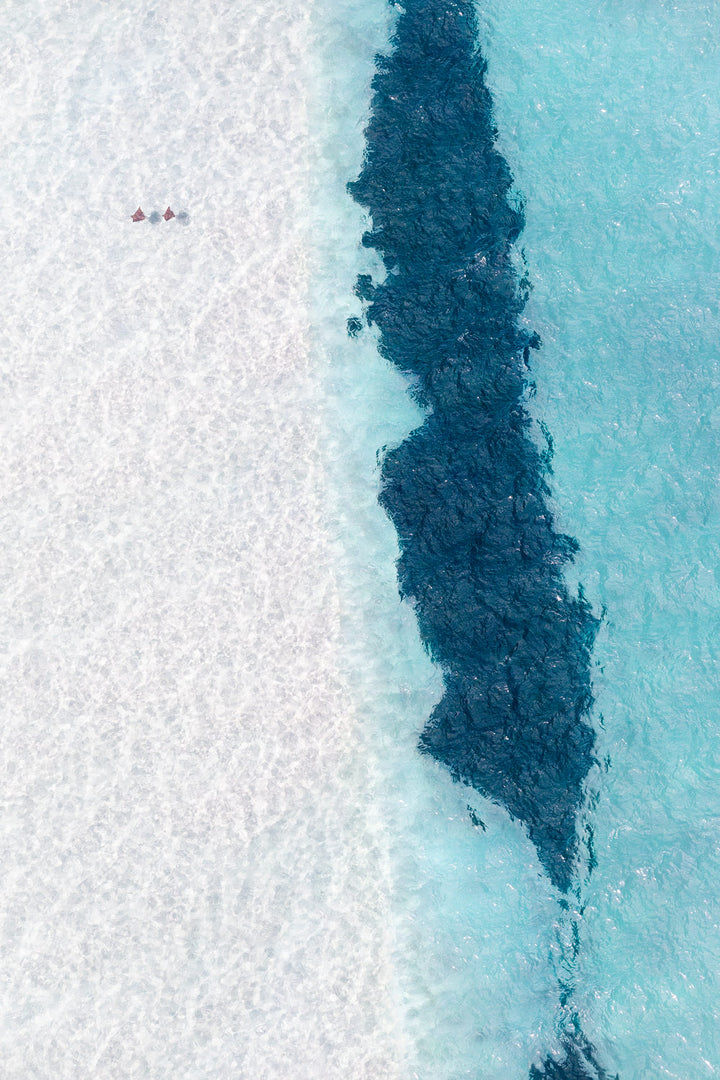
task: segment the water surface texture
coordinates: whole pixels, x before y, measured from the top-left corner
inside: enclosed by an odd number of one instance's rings
[[[629,1075],[712,1076],[717,1065],[717,911],[711,886],[717,854],[709,835],[718,803],[707,762],[715,760],[717,697],[713,636],[717,596],[704,568],[718,564],[713,525],[717,456],[713,404],[717,382],[717,235],[718,23],[712,9],[662,4],[619,16],[611,4],[594,5],[568,22],[568,5],[510,4],[484,6],[480,25],[490,61],[489,81],[497,98],[498,142],[526,199],[530,231],[521,239],[536,291],[525,316],[528,335],[538,329],[547,346],[533,366],[539,397],[527,407],[561,435],[553,489],[562,522],[585,544],[582,573],[597,611],[607,605],[612,614],[599,642],[600,706],[616,726],[595,745],[625,769],[602,780],[603,794],[588,830],[599,866],[586,888],[577,928],[582,942],[571,979],[601,1056]],[[449,122],[438,102],[459,71],[451,58],[437,94],[423,100],[422,70],[432,52],[407,36],[381,71],[379,109],[388,122],[368,129],[387,138],[387,159],[369,157],[369,171],[355,190],[373,210],[374,233],[367,239],[384,253],[391,276],[375,291],[360,283],[388,356],[414,377],[417,396],[434,410],[423,431],[386,459],[385,503],[400,529],[402,588],[415,599],[424,636],[447,672],[453,661],[437,644],[458,614],[443,619],[431,570],[449,546],[442,531],[425,563],[407,555],[425,524],[421,504],[442,468],[423,486],[422,458],[441,411],[423,367],[428,312],[454,317],[446,288],[410,295],[419,278],[435,273],[431,229],[452,247],[452,228],[432,204],[432,188],[446,183],[441,162],[431,178],[416,161],[428,160],[428,129]],[[415,215],[407,214],[405,239],[422,237],[431,254],[415,274],[396,231],[417,183]],[[460,218],[467,211],[458,186],[452,206]],[[423,744],[436,753],[432,722]],[[405,130],[416,154],[402,155]],[[445,4],[437,17],[444,30],[450,22]],[[434,590],[429,604],[421,586],[429,579]],[[458,373],[445,369],[442,390]],[[426,7],[406,5],[410,19]],[[419,513],[397,512],[409,502]],[[455,327],[447,328],[455,352]],[[397,482],[406,464],[412,474]]]
[[[609,612],[595,644],[596,715],[606,718],[596,744],[599,758],[612,757],[592,819],[598,864],[586,887],[576,997],[598,1051],[623,1077],[705,1079],[720,1069],[718,792],[718,521],[719,253],[720,13],[714,4],[640,3],[621,11],[615,3],[568,4],[513,1],[482,6],[481,20],[502,150],[527,201],[523,244],[535,286],[525,314],[543,339],[535,407],[556,437],[553,488],[565,527],[583,540],[579,569],[590,601]]]

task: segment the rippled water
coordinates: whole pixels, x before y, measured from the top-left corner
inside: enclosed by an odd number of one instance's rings
[[[592,4],[567,19],[567,5],[530,3],[487,6],[485,31],[502,146],[528,203],[523,241],[535,287],[527,315],[543,336],[545,359],[537,365],[538,409],[556,436],[554,488],[564,525],[582,540],[581,575],[595,604],[607,606],[607,620],[596,647],[598,712],[606,718],[601,750],[612,760],[593,819],[598,866],[589,883],[579,984],[595,1032],[621,1076],[697,1078],[714,1075],[720,1066],[718,956],[717,736],[718,729],[717,616],[720,605],[717,581],[718,436],[716,418],[720,365],[719,263],[717,146],[720,127],[720,18],[712,5],[642,4],[621,12],[615,4]]]

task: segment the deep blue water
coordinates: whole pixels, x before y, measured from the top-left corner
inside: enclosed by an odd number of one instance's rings
[[[356,283],[368,323],[378,326],[380,352],[409,378],[410,393],[426,411],[425,421],[400,446],[384,449],[380,500],[396,527],[400,549],[398,572],[401,595],[412,602],[426,650],[443,671],[444,693],[422,733],[419,748],[447,766],[453,776],[500,804],[525,825],[545,870],[561,897],[573,889],[578,855],[578,815],[584,799],[584,782],[594,762],[595,733],[588,715],[592,706],[591,653],[599,622],[582,593],[570,593],[563,572],[578,550],[578,541],[557,530],[549,504],[552,442],[546,430],[544,448],[536,440],[527,406],[532,390],[531,359],[541,340],[520,322],[532,283],[518,272],[512,249],[524,227],[524,211],[513,194],[511,170],[497,149],[494,117],[473,3],[409,0],[398,20],[389,54],[378,58],[364,166],[350,193],[369,211],[373,223],[362,242],[380,253],[387,274],[382,281],[363,274]],[[573,1016],[570,985],[561,991],[567,1012],[563,1058],[548,1057],[542,1069],[530,1067],[531,1079],[607,1076]]]

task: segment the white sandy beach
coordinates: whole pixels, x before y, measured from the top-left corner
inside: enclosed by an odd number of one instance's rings
[[[2,969],[0,1055],[6,1080],[147,1077],[358,1080],[400,1075],[387,960],[386,889],[382,844],[350,697],[343,684],[333,557],[323,523],[324,482],[318,453],[320,380],[309,354],[302,223],[309,165],[304,102],[307,18],[294,4],[183,2],[153,12],[140,0],[118,5],[30,0],[2,15],[3,163],[0,260],[4,291],[2,327],[3,433],[0,459],[3,545],[0,891]],[[186,211],[190,222],[131,222],[138,203],[145,211]]]

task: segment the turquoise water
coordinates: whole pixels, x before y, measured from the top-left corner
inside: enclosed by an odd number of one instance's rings
[[[479,12],[502,149],[510,164],[528,216],[521,246],[534,288],[525,319],[544,339],[532,374],[538,390],[531,409],[555,437],[553,491],[559,526],[580,539],[582,552],[570,580],[581,580],[596,611],[607,611],[594,652],[599,767],[591,777],[586,823],[591,827],[597,867],[580,886],[580,953],[570,967],[574,1005],[603,1065],[629,1078],[713,1076],[720,1060],[718,1025],[718,798],[715,769],[717,732],[717,481],[720,318],[717,305],[720,96],[720,16],[710,6],[679,4],[617,6],[512,2],[485,4]],[[557,975],[567,974],[566,924],[537,879],[529,846],[498,809],[481,808],[488,832],[468,831],[462,812],[467,792],[452,788],[432,765],[412,760],[413,741],[439,691],[407,618],[388,599],[393,536],[372,505],[374,450],[403,437],[418,420],[398,393],[400,382],[375,355],[367,330],[359,341],[333,343],[333,390],[354,452],[351,469],[366,476],[362,523],[354,550],[358,605],[374,596],[364,638],[375,643],[368,694],[395,761],[405,815],[387,809],[393,863],[403,887],[395,898],[399,909],[415,894],[410,913],[400,914],[399,991],[417,1047],[414,1069],[422,1076],[518,1076],[552,1044]],[[344,178],[358,168],[357,89],[368,76],[369,8],[347,13],[353,52],[343,57],[352,139],[334,181],[338,201]],[[340,278],[377,270],[369,253],[355,251],[345,235]],[[515,888],[524,862],[524,902],[495,921],[503,890]],[[417,949],[437,971],[454,949],[455,973],[428,986]],[[366,227],[356,207],[344,207],[348,229]],[[359,312],[338,298],[337,321]],[[349,55],[364,55],[364,67],[352,68]],[[385,17],[379,4],[374,27]]]
[[[535,288],[526,315],[543,336],[544,348],[536,365],[537,409],[555,435],[554,488],[561,524],[582,540],[578,571],[594,604],[608,611],[596,648],[596,714],[605,718],[600,754],[609,755],[612,768],[595,782],[601,796],[592,817],[598,866],[583,892],[587,903],[577,987],[589,1034],[623,1076],[697,1078],[714,1075],[720,1064],[719,977],[718,728],[718,395],[720,376],[719,247],[720,13],[713,4],[573,4],[512,2],[484,5],[485,38],[502,146],[527,203],[527,225],[522,240]]]

